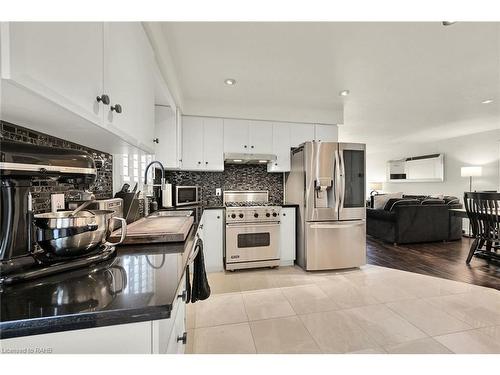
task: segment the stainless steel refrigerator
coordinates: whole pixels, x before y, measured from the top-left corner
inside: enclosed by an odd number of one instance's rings
[[[366,263],[366,210],[365,206],[366,184],[366,148],[365,144],[328,142],[307,142],[292,151],[291,164],[291,171],[286,175],[285,196],[287,202],[299,205],[297,216],[297,264],[306,270],[322,270],[358,267]]]

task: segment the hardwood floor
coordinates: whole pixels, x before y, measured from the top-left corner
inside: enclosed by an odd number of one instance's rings
[[[475,257],[468,266],[465,262],[470,246],[471,240],[467,238],[458,241],[417,244],[407,244],[395,246],[367,235],[367,260],[369,264],[381,266],[428,275],[494,288],[500,290],[500,265],[493,263],[488,264],[485,260]]]

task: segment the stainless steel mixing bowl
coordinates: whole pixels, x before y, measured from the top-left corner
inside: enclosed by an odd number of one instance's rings
[[[78,212],[76,215],[72,216],[73,211],[64,211],[53,213],[46,213],[34,215],[34,222],[36,229],[36,235],[37,243],[47,252],[59,257],[76,256],[85,254],[90,252],[98,246],[102,244],[109,245],[116,245],[121,243],[125,239],[126,233],[126,221],[122,218],[112,217],[114,212],[109,210],[88,210]],[[111,232],[110,220],[120,220],[122,223],[122,235],[120,241],[116,243],[112,243],[105,241]]]

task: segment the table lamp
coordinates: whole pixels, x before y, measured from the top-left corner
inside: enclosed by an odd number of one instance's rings
[[[376,195],[378,194],[378,190],[382,190],[383,187],[382,182],[370,182],[369,185],[370,192],[370,196]]]
[[[465,167],[461,167],[461,176],[464,177],[469,177],[469,190],[471,193],[472,189],[472,177],[477,177],[482,175],[482,167],[478,166],[467,166]]]

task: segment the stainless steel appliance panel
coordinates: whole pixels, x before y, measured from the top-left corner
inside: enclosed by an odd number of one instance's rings
[[[279,235],[280,223],[252,223],[251,225],[245,224],[226,224],[226,263],[250,262],[258,260],[274,260],[279,259]]]
[[[306,243],[305,264],[301,266],[307,270],[320,270],[350,268],[359,267],[366,264],[366,223],[363,219],[353,221],[319,222],[310,222],[305,224],[305,239]]]
[[[339,220],[343,220],[366,219],[366,213],[365,201],[366,193],[366,146],[363,144],[349,143],[339,143],[338,158],[340,166],[340,171],[338,183],[338,188],[340,201],[339,206]]]
[[[197,204],[199,203],[199,190],[198,186],[175,186],[174,193],[175,191],[174,204],[176,206],[183,206]]]
[[[305,142],[304,147],[305,192],[306,213],[305,215],[306,221],[317,221],[338,220],[338,204],[339,200],[337,186],[337,182],[339,173],[337,155],[338,144],[334,142]]]

